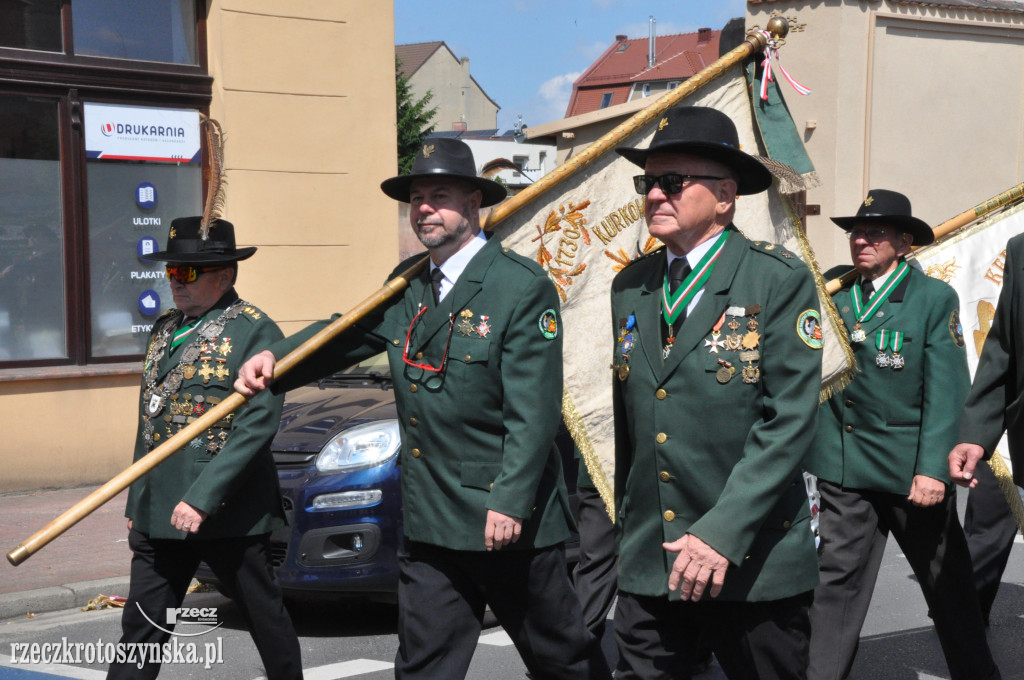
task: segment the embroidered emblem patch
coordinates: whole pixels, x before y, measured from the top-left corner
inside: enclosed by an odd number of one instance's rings
[[[953,339],[957,346],[963,348],[965,344],[962,325],[959,316],[958,310],[954,310],[951,314],[949,320],[949,331]]]
[[[823,345],[823,339],[821,325],[821,318],[819,312],[810,308],[801,313],[798,318],[796,326],[798,335],[805,344],[813,349],[822,349]]]
[[[556,338],[558,333],[557,315],[554,309],[548,309],[542,313],[539,319],[539,328],[542,334],[546,339],[551,340]]]

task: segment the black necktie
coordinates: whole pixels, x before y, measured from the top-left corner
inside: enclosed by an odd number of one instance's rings
[[[687,258],[680,257],[673,260],[669,269],[669,274],[670,292],[674,294],[683,281],[691,271]]]
[[[869,301],[874,291],[874,286],[872,281],[862,281],[861,287],[863,302],[866,303]]]
[[[442,279],[444,278],[444,274],[439,267],[435,267],[431,272],[430,276],[432,285],[433,295],[435,305],[439,304],[440,300],[441,286]]]

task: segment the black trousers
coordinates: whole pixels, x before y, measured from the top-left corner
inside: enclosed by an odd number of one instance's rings
[[[573,571],[573,582],[580,603],[585,624],[598,640],[602,640],[608,615],[614,601],[617,585],[617,567],[615,527],[608,515],[605,504],[596,489],[579,486],[576,491],[579,502],[577,520],[580,542],[579,560]]]
[[[811,599],[811,592],[779,600],[755,602],[716,601],[705,598],[697,602],[671,602],[665,597],[648,597],[619,591],[614,623],[621,658],[615,676],[616,680],[689,680],[702,643],[709,645],[729,680],[803,680],[806,676],[809,631],[808,610]]]
[[[489,605],[496,618],[511,638],[533,678],[537,680],[610,680],[611,675],[596,639],[584,626],[579,604],[570,583],[562,546],[531,550],[504,548],[495,552],[457,551],[406,540],[399,552],[399,649],[396,656],[395,675],[398,680],[458,680],[466,675],[479,638],[485,606]]]
[[[819,479],[818,485],[821,496],[819,560],[821,583],[815,590],[811,611],[810,680],[842,680],[848,676],[858,648],[860,633],[867,613],[888,535],[894,535],[917,577],[929,609],[953,680],[986,680],[1000,677],[989,650],[974,583],[970,558],[951,492],[941,504],[927,508],[916,507],[899,494],[847,489]]]
[[[979,485],[969,491],[965,519],[963,527],[974,568],[974,577],[983,619],[987,623],[1016,536],[1019,530],[993,472],[987,462],[976,466],[975,475]]]
[[[169,630],[174,626],[167,624],[166,610],[180,607],[200,561],[205,561],[228,591],[235,595],[234,600],[245,620],[262,660],[268,680],[290,680],[303,678],[298,639],[284,605],[269,559],[269,534],[247,537],[210,539],[152,539],[134,529],[129,532],[129,544],[133,551],[129,592],[122,617],[122,643],[166,643],[171,635],[153,625],[150,620]],[[108,671],[108,680],[136,680],[157,678],[160,663],[147,663],[141,670],[134,664],[112,664]]]

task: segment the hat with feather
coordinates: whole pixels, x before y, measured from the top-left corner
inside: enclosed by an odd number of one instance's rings
[[[220,124],[216,120],[203,116],[202,121],[210,157],[209,186],[202,216],[176,218],[172,221],[165,250],[148,255],[146,259],[187,264],[210,264],[234,262],[250,258],[256,251],[257,247],[236,248],[234,225],[220,218],[225,203],[224,138]]]

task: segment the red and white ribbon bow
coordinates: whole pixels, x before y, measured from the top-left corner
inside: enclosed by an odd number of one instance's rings
[[[801,95],[807,95],[811,93],[810,89],[796,81],[785,69],[781,63],[778,50],[778,42],[766,31],[763,30],[759,32],[765,37],[766,41],[765,55],[762,65],[763,72],[760,91],[760,96],[761,100],[768,100],[767,88],[769,82],[774,82],[772,62],[773,56],[778,68],[778,69],[789,84]]]

